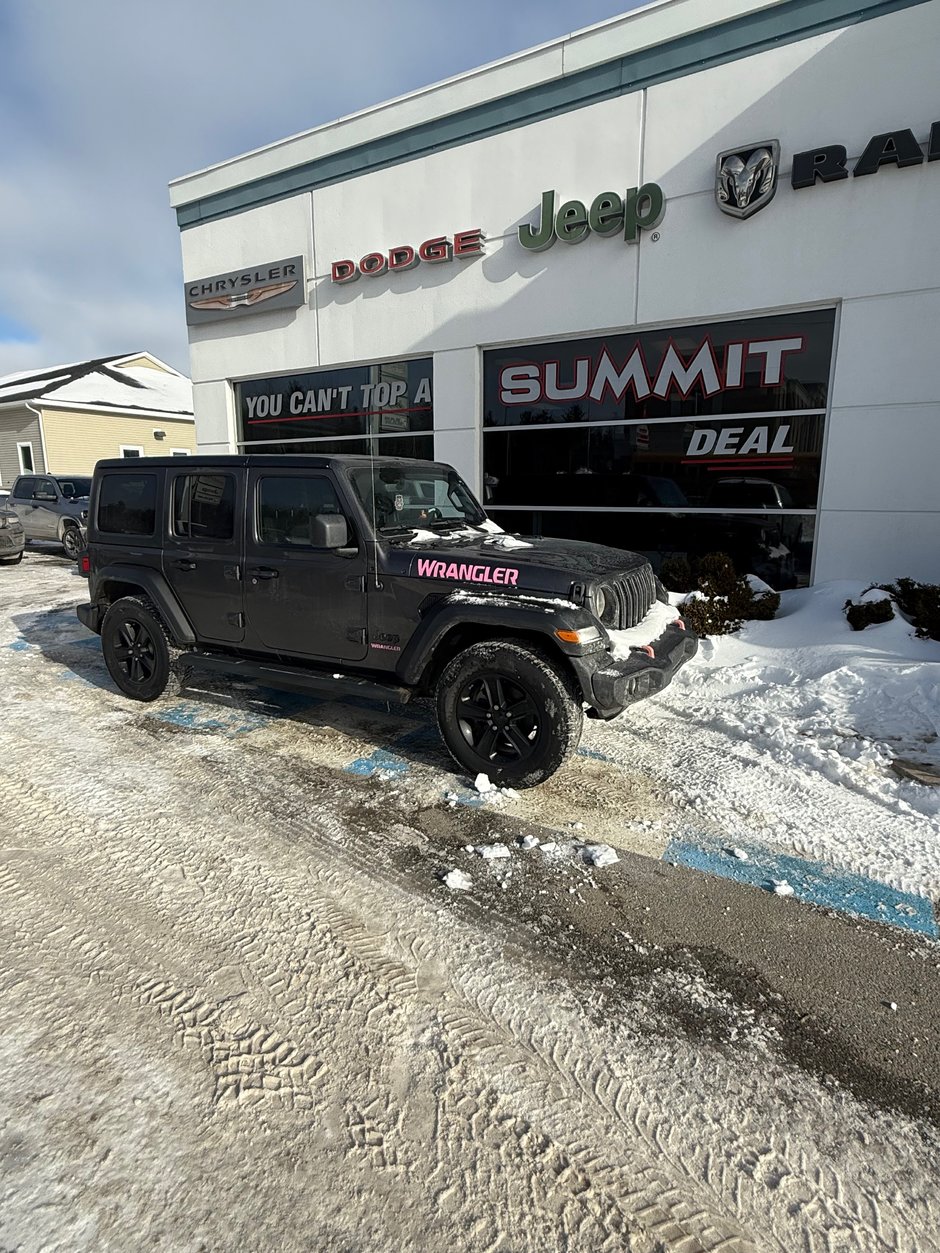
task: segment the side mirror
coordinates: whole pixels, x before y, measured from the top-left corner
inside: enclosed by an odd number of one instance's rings
[[[33,499],[45,502],[54,502],[58,499],[54,494],[46,493],[34,493]]]
[[[340,514],[321,514],[315,516],[311,522],[311,545],[316,548],[329,549],[338,549],[346,547],[348,542],[348,525],[345,517]]]

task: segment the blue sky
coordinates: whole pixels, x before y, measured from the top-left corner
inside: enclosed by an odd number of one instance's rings
[[[163,0],[0,0],[0,374],[145,348],[184,371],[188,371],[178,233],[166,190],[171,179],[636,7],[640,0],[480,0],[467,10],[435,0],[347,0],[342,5],[310,0]]]

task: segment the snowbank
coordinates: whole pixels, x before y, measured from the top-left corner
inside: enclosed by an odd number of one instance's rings
[[[683,802],[731,839],[735,832],[860,870],[906,889],[940,893],[940,789],[897,778],[889,766],[898,757],[940,768],[940,643],[915,638],[912,626],[900,617],[855,633],[842,614],[845,599],[857,599],[865,584],[841,581],[783,593],[776,620],[748,623],[739,633],[702,642],[698,656],[682,670],[663,700],[688,723],[683,772],[687,789]],[[642,716],[655,724],[657,702],[643,702]]]

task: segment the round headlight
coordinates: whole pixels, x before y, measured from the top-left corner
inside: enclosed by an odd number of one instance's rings
[[[590,591],[589,602],[589,607],[594,616],[600,620],[606,610],[608,602],[603,587],[596,587]]]

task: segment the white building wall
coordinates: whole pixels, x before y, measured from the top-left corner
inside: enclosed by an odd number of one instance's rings
[[[935,81],[940,57],[940,5],[932,2],[752,57],[183,231],[184,272],[188,280],[302,253],[306,259],[309,299],[304,307],[190,329],[200,445],[215,450],[235,434],[228,380],[434,353],[436,456],[454,462],[480,488],[481,347],[830,304],[841,307],[817,537],[815,578],[939,578],[940,514],[931,475],[940,458],[940,391],[935,372],[940,305],[940,161],[795,191],[788,182],[793,152],[839,142],[847,147],[852,165],[872,134],[909,126],[921,142],[940,113]],[[658,181],[669,200],[659,234],[631,247],[615,236],[528,253],[516,239],[519,222],[533,219],[543,189],[588,203],[603,190],[622,191],[645,180]],[[717,152],[774,138],[781,141],[783,170],[774,202],[746,222],[719,213],[713,196]],[[331,261],[475,227],[487,233],[486,256],[338,285],[329,280]]]

